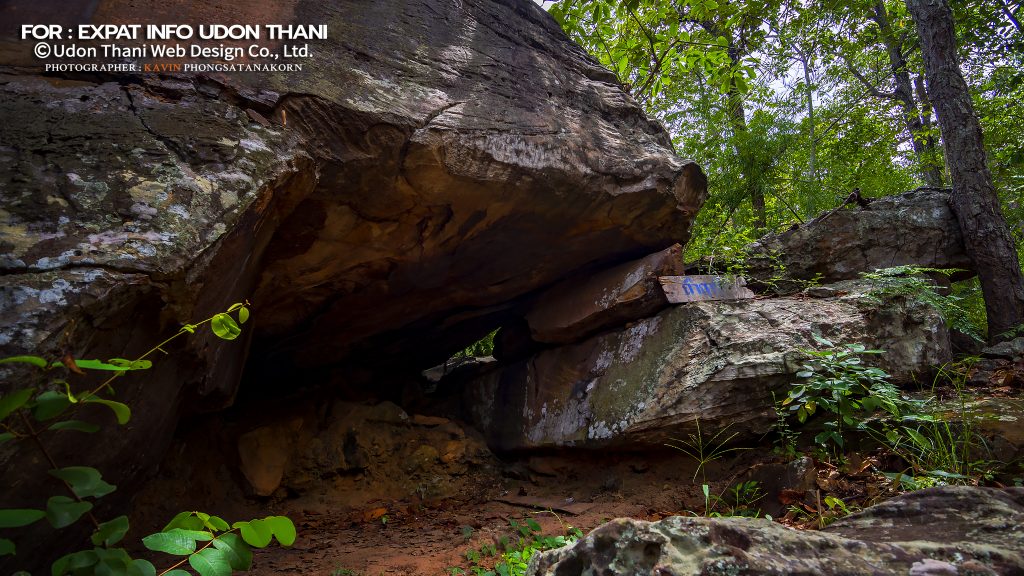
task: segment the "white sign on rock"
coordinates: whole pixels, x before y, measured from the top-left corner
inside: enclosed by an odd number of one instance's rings
[[[682,303],[689,302],[746,299],[754,298],[754,293],[745,287],[745,281],[742,277],[707,275],[689,275],[685,276],[660,276],[659,280],[669,303]]]

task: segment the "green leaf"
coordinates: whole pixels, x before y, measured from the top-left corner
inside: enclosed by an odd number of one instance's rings
[[[156,576],[156,570],[153,564],[146,560],[139,559],[135,559],[129,564],[127,572],[128,576]]]
[[[2,444],[15,438],[15,434],[8,432],[2,432],[4,433],[0,433],[0,444]]]
[[[113,411],[119,424],[124,425],[131,419],[131,411],[129,407],[122,403],[94,396],[91,396],[82,401],[86,403],[95,403],[105,405]]]
[[[221,536],[213,541],[213,546],[222,551],[229,563],[232,569],[243,571],[250,569],[252,562],[252,553],[250,548],[239,535],[232,533],[228,533]]]
[[[100,548],[95,548],[94,551],[100,561],[90,574],[96,576],[127,576],[128,570],[131,563],[131,558],[124,549],[118,548],[114,549]]]
[[[124,359],[113,359],[108,362],[104,362],[97,359],[76,359],[75,364],[80,368],[94,370],[123,372],[127,370],[138,369],[131,367],[132,362]],[[55,365],[64,365],[60,362],[55,362]],[[115,365],[115,360],[120,362]]]
[[[37,356],[25,355],[19,355],[0,359],[0,364],[11,363],[26,363],[31,364],[40,368],[47,368],[48,363],[45,359]]]
[[[234,340],[240,335],[241,331],[239,327],[234,320],[227,313],[221,313],[214,316],[211,321],[211,328],[217,337],[227,340]]]
[[[84,550],[63,556],[52,564],[51,571],[52,576],[63,576],[64,574],[73,573],[78,570],[91,567],[95,565],[99,562],[99,558],[95,551],[91,550]]]
[[[122,540],[129,529],[129,522],[127,516],[120,516],[107,522],[101,523],[91,537],[93,544],[97,546],[110,546]]]
[[[249,309],[243,306],[243,307],[239,308],[238,313],[238,320],[239,324],[244,324],[248,319],[250,315]]]
[[[52,391],[45,391],[38,395],[33,402],[33,417],[38,421],[44,421],[55,417],[69,407],[72,404],[64,394]]]
[[[173,529],[166,532],[159,532],[143,538],[143,545],[150,550],[175,555],[189,555],[196,551],[196,543],[195,539],[183,534],[181,529]]]
[[[269,525],[263,520],[254,520],[246,522],[237,522],[232,525],[235,528],[239,529],[240,534],[246,543],[256,548],[264,548],[269,545],[272,538],[273,532]]]
[[[49,471],[51,475],[64,481],[69,484],[73,492],[80,498],[92,497],[99,498],[113,492],[117,487],[102,480],[100,472],[93,467],[73,466]]]
[[[200,576],[231,576],[232,568],[224,551],[213,547],[203,549],[198,553],[194,554],[189,557],[189,564],[198,572]]]
[[[204,527],[216,532],[226,531],[230,529],[230,526],[223,519],[201,512],[195,512],[195,516],[201,521]]]
[[[121,370],[144,370],[152,368],[152,361],[144,359],[136,360],[129,360],[121,358],[113,358],[108,360],[109,364],[116,366]]]
[[[68,420],[66,421],[56,422],[48,427],[49,430],[57,431],[60,430],[71,430],[89,433],[94,433],[100,430],[100,426],[87,422],[75,420]]]
[[[4,419],[13,412],[23,406],[31,397],[33,390],[32,388],[20,390],[10,394],[0,397],[0,420]]]
[[[296,530],[294,524],[288,517],[282,516],[271,516],[264,519],[271,529],[275,537],[281,545],[287,547],[292,545],[296,538]]]
[[[16,549],[15,545],[11,540],[0,538],[0,557],[8,555],[15,555]]]
[[[172,530],[168,532],[178,533],[198,541],[209,541],[214,539],[214,535],[210,532],[203,530],[193,530],[178,528]]]
[[[69,526],[74,523],[86,513],[92,509],[93,505],[91,502],[79,502],[67,496],[54,496],[48,499],[46,515],[47,519],[54,528],[63,528]]]
[[[34,509],[2,509],[0,512],[0,528],[18,528],[29,525],[41,519],[45,516],[45,511]]]
[[[914,429],[908,428],[904,428],[905,431],[918,446],[925,450],[930,450],[932,447],[932,442],[918,431]]]
[[[179,528],[187,530],[201,530],[204,526],[203,522],[190,511],[185,511],[176,515],[161,531],[166,532],[175,528]]]

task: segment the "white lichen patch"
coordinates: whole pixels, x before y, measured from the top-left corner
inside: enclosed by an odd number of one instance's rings
[[[238,204],[238,196],[235,192],[225,189],[220,191],[220,203],[224,209],[230,209]]]
[[[207,235],[205,239],[208,242],[213,242],[225,233],[227,229],[225,224],[222,222],[216,222],[213,226]]]

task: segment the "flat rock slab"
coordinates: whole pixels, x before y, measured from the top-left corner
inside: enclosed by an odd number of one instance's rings
[[[671,517],[654,523],[629,519],[617,519],[598,527],[574,545],[534,555],[526,573],[530,576],[580,576],[596,574],[679,576],[746,575],[787,575],[840,574],[848,576],[965,575],[1006,576],[1024,574],[1024,489],[998,489],[967,487],[943,487],[904,495],[839,521],[823,532],[797,531],[764,519]]]

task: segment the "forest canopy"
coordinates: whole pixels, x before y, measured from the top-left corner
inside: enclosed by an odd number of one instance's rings
[[[701,214],[687,255],[690,259],[741,245],[768,231],[778,231],[841,204],[854,189],[869,197],[888,195],[923,186],[950,186],[932,102],[928,99],[920,37],[903,1],[872,0],[832,1],[800,0],[560,0],[544,4],[566,32],[611,71],[650,115],[667,125],[679,152],[700,162],[709,174],[710,197]],[[1018,16],[1022,3],[1009,0],[972,0],[952,2],[961,66],[982,125],[991,173],[1018,250],[1023,244],[1024,209],[1019,201],[1024,188],[1024,43]]]
[[[990,338],[1008,337],[1024,319],[1024,287],[1019,264],[1024,245],[1024,114],[1019,104],[1024,96],[1024,39],[1019,18],[1021,0],[931,1],[926,10],[920,2],[897,0],[557,0],[543,4],[570,36],[609,69],[649,115],[665,123],[679,152],[701,163],[709,175],[709,198],[697,220],[685,258],[723,261],[740,257],[743,246],[767,233],[777,232],[855,200],[862,205],[874,197],[900,193],[921,186],[954,188],[951,200],[981,280],[955,286],[982,334],[991,324]],[[907,7],[916,6],[951,24],[950,49],[936,59],[942,43],[929,31],[930,47]],[[935,103],[931,75],[941,69],[964,80],[953,79],[963,97]],[[938,115],[970,107],[974,108],[945,127],[948,133],[968,133],[954,150],[944,147]],[[981,169],[967,180],[983,185],[979,189],[962,179],[976,165]],[[972,168],[950,170],[950,157]],[[976,149],[962,156],[964,138]],[[972,222],[963,217],[983,213],[989,215]],[[937,84],[949,87],[946,76]]]

